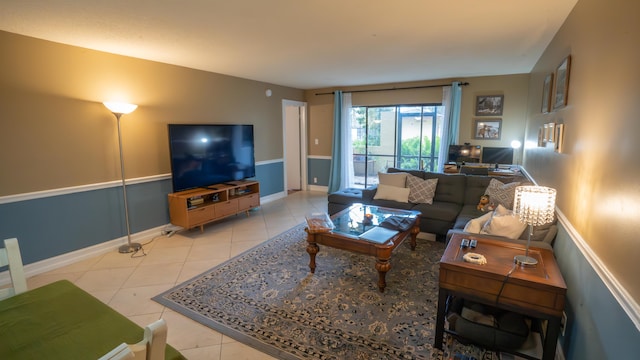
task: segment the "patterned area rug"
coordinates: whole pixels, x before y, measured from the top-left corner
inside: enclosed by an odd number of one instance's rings
[[[387,286],[383,294],[378,291],[374,258],[320,245],[315,274],[311,274],[308,267],[309,257],[306,251],[306,234],[302,224],[188,281],[153,298],[157,302],[222,333],[280,359],[448,359],[450,355],[432,347],[435,331],[437,300],[438,262],[444,250],[444,244],[419,239],[416,251],[411,252],[408,240],[397,248],[391,259],[392,268],[386,275]],[[466,346],[460,351],[480,359],[481,349]]]

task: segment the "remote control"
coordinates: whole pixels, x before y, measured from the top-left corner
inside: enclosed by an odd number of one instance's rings
[[[462,240],[460,247],[463,248],[467,248],[469,245],[469,239],[465,239],[467,238],[463,239]]]
[[[477,240],[474,239],[470,241],[469,246],[471,248],[475,248],[477,245]]]

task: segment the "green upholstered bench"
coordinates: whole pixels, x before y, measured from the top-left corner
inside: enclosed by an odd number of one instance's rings
[[[0,302],[0,359],[97,359],[122,343],[135,344],[143,338],[144,329],[88,293],[66,280],[62,280],[11,297]],[[167,344],[165,351],[165,359],[186,359],[176,350]]]
[[[8,264],[12,287],[0,289],[0,359],[98,359],[104,356],[117,359],[124,358],[140,351],[148,358],[163,358],[162,351],[164,346],[164,359],[185,359],[177,350],[166,344],[166,325],[162,319],[144,329],[88,293],[66,280],[59,281],[28,291],[17,239],[8,239],[4,241],[5,248],[0,248],[0,269]]]

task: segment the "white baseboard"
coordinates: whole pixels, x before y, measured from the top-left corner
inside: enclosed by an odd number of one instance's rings
[[[309,191],[313,191],[328,192],[328,187],[326,186],[312,185],[308,185]]]
[[[24,266],[24,271],[27,278],[53,270],[81,261],[113,251],[117,251],[118,247],[127,243],[127,237],[125,236],[120,238],[111,240],[98,244],[43,260],[34,263],[28,264]],[[132,242],[144,243],[155,236],[159,236],[164,229],[172,224],[165,225],[150,229],[131,235]],[[11,282],[8,270],[0,273],[0,286],[7,285]]]
[[[115,251],[122,245],[127,244],[127,236],[122,237],[67,253],[25,265],[24,270],[27,278],[50,271],[81,261],[113,251]],[[143,243],[154,237],[162,234],[162,231],[169,231],[173,229],[173,225],[167,224],[130,235],[133,242]],[[261,203],[266,203],[286,197],[286,192],[281,192],[261,197]],[[0,286],[8,285],[10,282],[10,277],[8,271],[0,272]]]

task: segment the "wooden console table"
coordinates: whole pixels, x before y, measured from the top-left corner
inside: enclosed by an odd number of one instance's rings
[[[249,216],[249,210],[260,206],[260,191],[259,182],[250,180],[242,180],[219,184],[215,184],[208,187],[189,190],[168,194],[170,219],[172,224],[188,229],[199,226],[202,233],[204,224],[229,216],[244,212]]]
[[[524,254],[524,246],[487,238],[481,235],[455,234],[451,239],[441,259],[440,266],[438,307],[434,347],[442,349],[445,329],[445,310],[447,298],[451,295],[547,321],[546,333],[543,337],[543,349],[542,360],[552,360],[555,356],[556,344],[560,329],[560,324],[565,304],[566,286],[551,250],[530,247],[529,255],[537,259],[539,263],[534,267],[523,267],[515,264],[513,260],[515,255]],[[462,257],[468,252],[478,253],[485,256],[487,263],[482,265],[465,262]],[[463,238],[477,239],[477,247],[473,249],[460,247]]]

